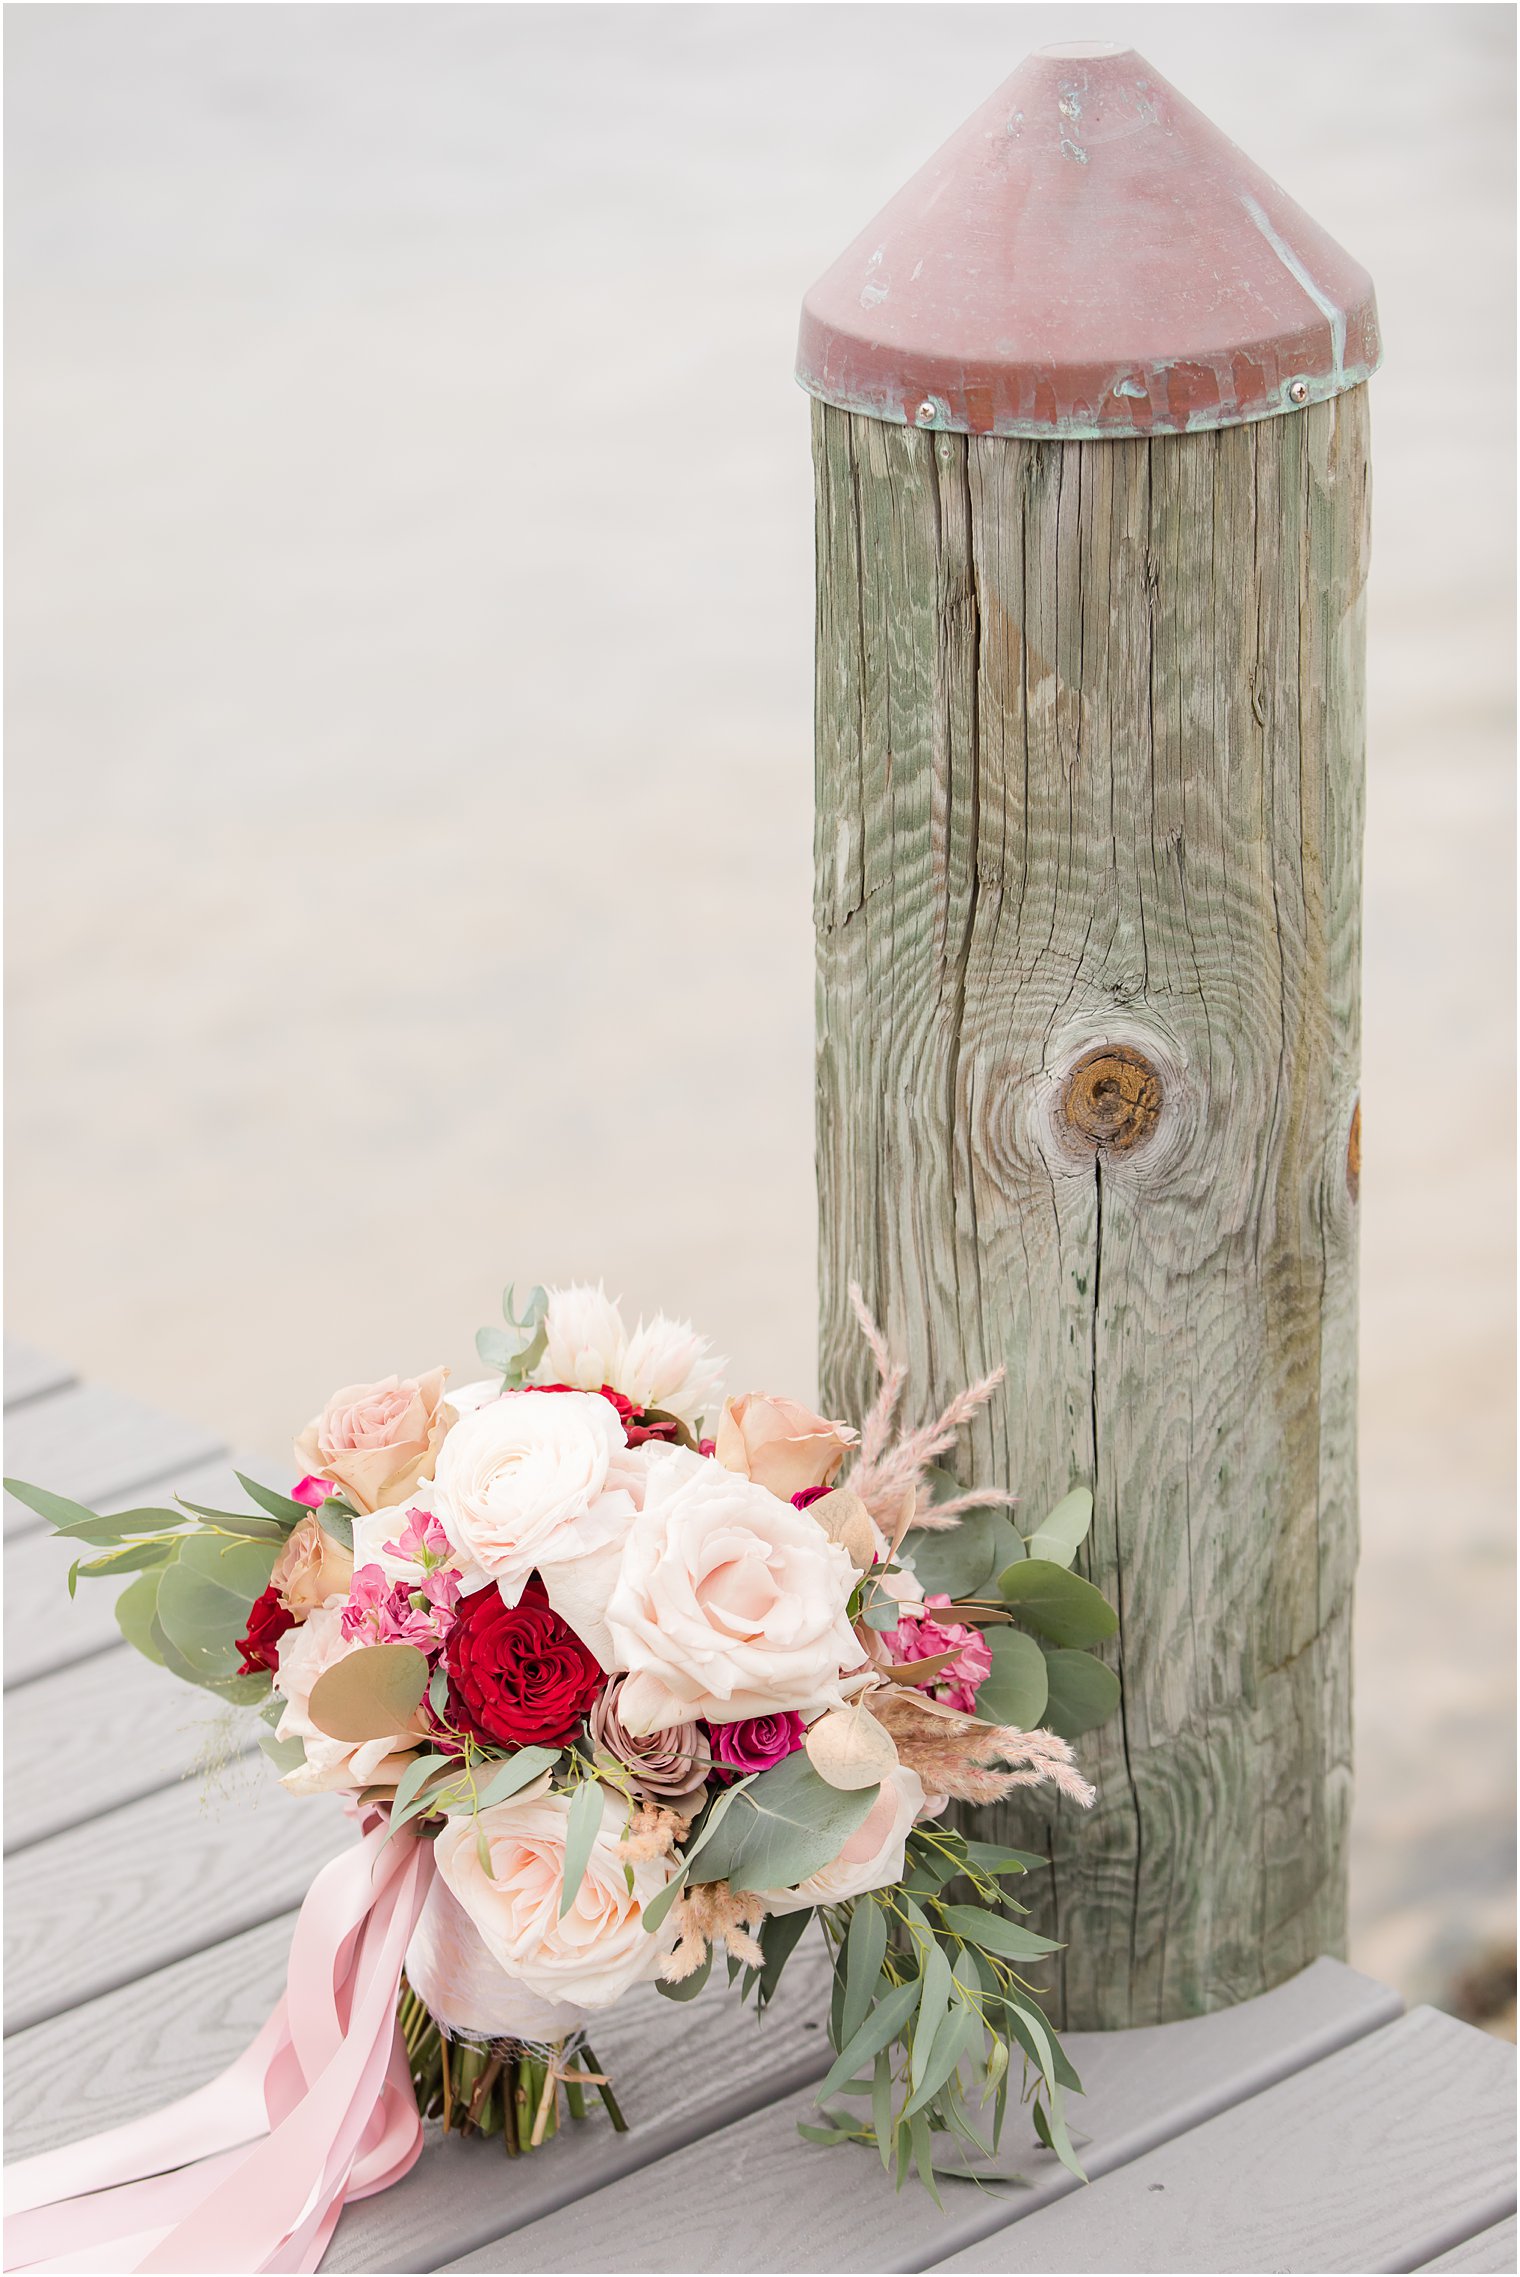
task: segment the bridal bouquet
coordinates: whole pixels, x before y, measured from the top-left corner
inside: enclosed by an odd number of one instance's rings
[[[123,1635],[156,1664],[263,1717],[261,1742],[291,1793],[347,1797],[374,1852],[371,1885],[404,1850],[420,1859],[395,1947],[377,2064],[443,2123],[526,2151],[597,2098],[624,2123],[587,2035],[621,1996],[647,1980],[678,2001],[699,1995],[719,1956],[762,2008],[811,1923],[832,1952],[831,2066],[813,2139],[874,2142],[885,2166],[934,2188],[946,2135],[972,2153],[995,2149],[1016,2075],[1043,2140],[1075,2170],[1061,2092],[1076,2083],[1026,1974],[1056,1948],[1024,1925],[1010,1889],[1040,1859],[952,1832],[940,1814],[1045,1781],[1080,1806],[1092,1802],[1068,1741],[1113,1711],[1117,1680],[1088,1650],[1116,1627],[1106,1600],[1070,1570],[1093,1507],[1079,1488],[1025,1537],[999,1491],[961,1486],[937,1464],[1002,1375],[971,1386],[931,1423],[898,1430],[905,1377],[854,1291],[881,1385],[858,1429],[780,1396],[720,1397],[721,1364],[690,1327],[659,1316],[630,1330],[600,1287],[541,1291],[477,1341],[492,1378],[450,1392],[445,1369],[339,1390],[296,1442],[301,1475],[288,1494],[242,1478],[251,1509],[139,1509],[106,1518],[22,1482],[10,1489],[89,1553],[69,1576],[135,1576],[117,1601]]]

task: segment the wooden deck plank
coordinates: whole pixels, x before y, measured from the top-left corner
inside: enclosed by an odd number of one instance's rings
[[[67,1597],[67,1574],[80,1549],[43,1528],[6,1542],[4,1606],[5,1684],[7,1691],[61,1668],[71,1666],[120,1641],[113,1608],[120,1588],[103,1578],[81,1580],[73,1602]],[[279,1483],[285,1471],[242,1457],[221,1457],[170,1473],[147,1489],[153,1501],[169,1503],[176,1490],[194,1499],[237,1509],[245,1505],[233,1471]],[[145,1491],[140,1485],[102,1494],[95,1506],[107,1511],[136,1506]]]
[[[10,1411],[5,1426],[5,1474],[42,1485],[93,1508],[103,1496],[125,1492],[207,1461],[222,1450],[221,1442],[203,1427],[164,1415],[101,1383],[65,1387]],[[45,1522],[22,1504],[5,1497],[4,1530],[7,1539],[41,1529]]]
[[[1506,2220],[1487,2228],[1433,2260],[1422,2265],[1425,2271],[1490,2273],[1515,2273],[1517,2266],[1517,2219],[1512,2215]]]
[[[71,1384],[76,1380],[74,1371],[67,1365],[17,1339],[5,1336],[3,1348],[4,1407],[8,1409]]]
[[[209,1761],[254,1750],[259,1723],[246,1709],[231,1709],[206,1692],[171,1678],[119,1640],[113,1647],[16,1688],[7,1697],[5,1723],[4,1849],[8,1854],[194,1775]],[[68,1731],[70,1776],[61,1780],[55,1734]]]
[[[1081,2190],[933,2265],[944,2270],[1070,2272],[1365,2272],[1414,2269],[1514,2210],[1514,2049],[1435,2011],[1420,2009]]]
[[[263,1758],[232,1767],[221,1794],[208,1794],[201,1783],[175,1786],[39,1843],[7,1862],[5,2030],[36,2023],[180,1957],[195,1953],[298,1904],[318,1868],[352,1840],[352,1829],[335,1797],[297,1799],[284,1794]]]
[[[541,2271],[884,2271],[917,2269],[1080,2186],[1038,2143],[1022,2113],[1010,2113],[999,2169],[1028,2175],[1030,2185],[997,2198],[969,2183],[950,2183],[943,2214],[915,2183],[896,2196],[873,2153],[820,2149],[797,2137],[796,2122],[818,2117],[810,2092],[779,2102],[716,2142],[663,2161],[569,2210],[449,2266],[477,2271],[516,2266]],[[1072,2104],[1072,2124],[1090,2172],[1106,2172],[1386,2023],[1400,2010],[1397,1996],[1335,1962],[1320,1961],[1277,1990],[1240,2008],[1173,2025],[1105,2035],[1073,2034],[1068,2045],[1088,2092]],[[714,2171],[734,2184],[720,2195],[710,2187]],[[744,2222],[733,2219],[734,2197],[743,2197]]]
[[[249,2045],[282,1991],[295,1913],[290,1912],[83,2003],[58,2017],[12,2034],[5,2042],[5,2128],[7,2157],[15,2159],[83,2137],[159,2108],[212,2079]]]
[[[592,2029],[595,2051],[612,2076],[631,2131],[619,2136],[600,2113],[524,2158],[508,2162],[499,2143],[461,2142],[433,2131],[421,2162],[396,2188],[346,2210],[323,2263],[323,2272],[430,2271],[487,2239],[584,2200],[586,2194],[684,2145],[698,2144],[806,2081],[820,2079],[832,2055],[818,2020],[827,2001],[828,1965],[821,1944],[817,1952],[793,1957],[773,2007],[760,2020],[726,1988],[711,1987],[693,2003],[671,2003],[652,1987],[641,1988]],[[724,2170],[719,2193],[733,2228],[748,2222],[748,2209]],[[527,2267],[514,2253],[510,2263],[491,2266]],[[712,2194],[714,2169],[708,2167],[705,2186]]]

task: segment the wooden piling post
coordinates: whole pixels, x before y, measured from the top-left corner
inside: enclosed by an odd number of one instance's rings
[[[1094,1813],[1008,1805],[1003,1831],[1051,1847],[1041,1923],[1064,1941],[1054,2005],[1078,2028],[1151,2024],[1251,1997],[1343,1943],[1350,1766],[1349,1619],[1355,1552],[1355,1259],[1365,583],[1368,527],[1367,378],[1379,358],[1371,283],[1353,261],[1132,51],[1084,46],[1031,56],[807,296],[798,371],[814,402],[818,570],[816,902],[822,1385],[828,1413],[859,1412],[872,1375],[844,1293],[859,1277],[927,1410],[1001,1360],[1008,1383],[974,1434],[967,1474],[1015,1487],[1034,1518],[1078,1482],[1093,1484],[1097,1517],[1080,1566],[1120,1607],[1121,1710],[1078,1748],[1101,1793]]]

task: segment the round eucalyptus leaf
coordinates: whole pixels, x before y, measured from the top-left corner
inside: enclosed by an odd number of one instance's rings
[[[1030,1731],[1040,1725],[1045,1716],[1048,1686],[1045,1655],[1036,1641],[1016,1628],[1006,1627],[982,1632],[992,1657],[992,1670],[976,1690],[975,1715],[982,1720]]]
[[[1045,1721],[1060,1736],[1070,1741],[1107,1721],[1118,1707],[1122,1690],[1115,1672],[1088,1652],[1060,1648],[1045,1655],[1050,1692]]]
[[[948,1595],[951,1599],[973,1596],[989,1586],[1002,1565],[1021,1554],[1022,1544],[1003,1510],[983,1507],[966,1513],[957,1524],[942,1530],[910,1529],[901,1548],[900,1559],[910,1565],[925,1595]]]
[[[402,1734],[409,1729],[427,1685],[429,1672],[426,1654],[404,1642],[368,1646],[330,1665],[318,1678],[310,1694],[308,1713],[311,1721],[325,1735],[351,1744]]]
[[[1002,1598],[1020,1622],[1057,1646],[1089,1646],[1113,1636],[1118,1626],[1117,1615],[1098,1590],[1082,1578],[1049,1560],[1030,1558],[1007,1567],[998,1578]]]

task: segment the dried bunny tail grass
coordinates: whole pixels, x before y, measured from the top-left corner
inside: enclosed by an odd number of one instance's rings
[[[644,1804],[636,1807],[631,1815],[626,1833],[617,1845],[618,1855],[630,1864],[670,1855],[689,1829],[689,1820],[669,1808]]]
[[[891,1423],[907,1377],[907,1367],[892,1360],[885,1338],[865,1303],[859,1283],[850,1282],[847,1293],[882,1379],[880,1389],[862,1425],[858,1456],[846,1482],[891,1537],[894,1550],[911,1525],[935,1530],[954,1525],[964,1511],[991,1503],[1010,1504],[1017,1498],[1001,1489],[969,1491],[940,1504],[917,1508],[925,1469],[935,1456],[950,1449],[960,1429],[985,1405],[1007,1373],[1002,1365],[958,1395],[933,1423],[916,1428],[890,1444]]]
[[[997,1802],[1016,1789],[1049,1782],[1080,1807],[1090,1807],[1096,1792],[1077,1770],[1069,1744],[1046,1729],[1026,1732],[1007,1726],[993,1726],[963,1715],[906,1688],[889,1685],[870,1697],[871,1714],[891,1733],[901,1762],[917,1772],[927,1788],[973,1803]]]
[[[670,1911],[679,1933],[678,1942],[662,1966],[661,1975],[665,1982],[679,1982],[695,1974],[706,1958],[709,1946],[725,1948],[730,1955],[756,1969],[764,1965],[764,1952],[751,1932],[758,1929],[767,1914],[763,1901],[752,1893],[733,1891],[725,1881],[683,1890]]]

